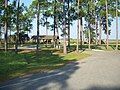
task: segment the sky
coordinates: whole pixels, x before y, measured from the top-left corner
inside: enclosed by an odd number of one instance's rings
[[[115,39],[116,38],[115,34],[116,36],[116,20],[114,19],[112,23],[111,27],[108,28],[111,29],[111,35],[108,37],[111,39]],[[70,33],[71,38],[76,38],[77,36],[77,21],[74,21],[73,24],[70,29],[71,30]],[[30,36],[35,35],[37,34],[36,30],[37,32],[37,27],[36,22],[38,21],[35,20],[31,23],[33,23],[33,31],[32,29],[30,35],[29,33]],[[29,6],[33,0],[20,0],[22,1],[20,2],[25,4],[25,6]],[[40,35],[45,35],[46,33],[45,27],[40,26]],[[119,24],[118,25],[119,29],[118,27],[119,33],[119,39],[120,37],[120,16],[118,19]],[[102,33],[102,39],[105,39],[106,37],[103,31]],[[48,30],[49,35],[53,35],[53,31]],[[62,32],[59,32],[59,34],[62,34]],[[84,25],[85,23],[85,21],[83,20]],[[12,1],[13,0],[11,0],[11,1]],[[62,37],[61,36],[61,38],[62,38]]]

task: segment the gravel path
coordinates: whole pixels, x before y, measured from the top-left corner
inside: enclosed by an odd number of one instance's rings
[[[56,70],[52,72],[39,74],[29,75],[25,77],[19,78],[12,80],[6,82],[0,85],[0,90],[120,90],[120,51],[106,51],[108,52],[102,51],[92,51],[93,55],[81,61],[73,62],[58,70]]]

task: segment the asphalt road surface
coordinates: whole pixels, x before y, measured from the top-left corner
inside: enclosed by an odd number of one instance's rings
[[[92,56],[89,57],[80,61],[70,63],[64,67],[58,70],[56,70],[46,73],[42,73],[31,75],[33,74],[29,75],[23,77],[10,80],[1,84],[0,86],[0,90],[120,90],[120,51],[106,51],[108,52],[102,51],[94,51]]]

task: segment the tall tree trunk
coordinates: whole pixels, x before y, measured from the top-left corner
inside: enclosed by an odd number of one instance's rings
[[[53,35],[53,39],[54,49],[56,46],[56,0],[54,0],[54,28]]]
[[[8,49],[11,43],[11,27],[9,27],[9,32],[8,43],[9,43],[8,47]]]
[[[63,36],[64,42],[63,50],[64,48],[63,53],[66,54],[67,54],[67,50],[66,43],[66,35]]]
[[[39,49],[39,23],[40,25],[39,21],[40,13],[39,15],[40,11],[39,13],[40,9],[40,5],[39,2],[40,4],[39,0],[38,0],[38,4],[37,9],[38,7],[37,16],[37,45],[36,50],[38,53]]]
[[[88,24],[89,29],[88,33],[89,35],[89,39],[88,44],[89,42],[88,48],[90,51],[91,47],[91,32],[90,25],[90,21]]]
[[[53,38],[53,43],[55,49],[56,46],[56,17],[54,15],[54,25]]]
[[[19,10],[20,0],[18,0],[17,13],[17,18],[16,29],[17,31],[16,38],[15,51],[17,54],[18,52],[18,48],[19,36]]]
[[[90,51],[91,47],[91,29],[90,24],[90,20],[88,20],[88,29],[89,27],[88,34],[88,48]],[[89,5],[90,6],[88,2],[88,15],[90,16],[90,12],[89,7],[90,9]],[[92,3],[92,0],[91,1]],[[90,18],[90,19],[91,19],[92,18]]]
[[[95,5],[94,3],[95,7],[95,11],[94,9],[95,17],[95,37],[96,41],[95,39],[96,48],[97,48],[98,42],[98,38],[97,40],[98,34],[98,23],[97,19],[96,6],[96,0],[95,1]]]
[[[64,54],[68,54],[67,53],[66,40],[66,18],[65,5],[65,0],[63,0],[63,41],[64,39],[63,52]]]
[[[116,0],[116,50],[118,50],[118,0]]]
[[[83,34],[83,26],[82,15],[80,18],[80,48],[82,51],[82,45],[83,43],[82,44],[83,40],[82,42]]]
[[[106,43],[107,45],[106,44],[108,50],[109,42],[109,37],[108,24],[108,9],[107,0],[105,1],[106,7],[106,33],[107,31],[106,36]]]
[[[80,27],[80,21],[78,16],[77,27],[77,44],[76,51],[79,52],[79,39],[80,29],[79,31]],[[78,15],[79,15],[79,0],[78,0],[77,5],[78,3]]]
[[[76,51],[79,52],[79,33],[80,35],[79,28],[79,20],[78,18],[77,25],[77,44]]]
[[[58,24],[58,18],[56,18],[56,23],[57,21],[56,26],[56,30],[57,36],[56,34],[57,38],[57,45],[59,49],[59,35]]]
[[[2,36],[1,25],[0,28],[0,48],[2,43],[1,40]]]
[[[82,46],[83,42],[82,44],[83,40],[82,42],[83,36],[83,23],[82,16],[83,15],[79,14],[80,18],[80,23],[79,27],[80,29],[80,48],[82,51]],[[80,4],[80,9],[82,9],[82,6]]]
[[[82,45],[84,45],[85,40],[84,29],[83,22],[84,20],[82,18]]]
[[[68,0],[67,4],[68,2],[68,48],[70,48],[70,13],[69,8],[70,10],[69,6],[70,8],[70,4],[69,0]]]
[[[97,35],[98,37],[97,33],[98,35],[98,23],[96,17],[95,19],[95,25],[96,33],[95,31],[96,36],[95,34],[96,39],[95,43],[96,41],[96,46],[98,43]]]
[[[8,11],[7,10],[8,0],[5,0],[5,10],[6,8],[5,17],[5,26],[4,24],[5,32],[4,36],[5,40],[5,52],[7,52],[8,46],[8,42],[7,38],[8,34],[8,25],[7,20],[7,16],[8,12],[7,14]]]
[[[101,45],[101,41],[102,31],[101,19],[100,17],[99,24],[99,45]]]
[[[0,25],[0,45],[1,47],[1,43],[2,33],[1,27],[2,28]]]
[[[46,18],[46,26],[45,24],[46,32],[46,48],[48,45],[48,38],[47,40],[48,34],[48,27],[47,20],[47,16]]]

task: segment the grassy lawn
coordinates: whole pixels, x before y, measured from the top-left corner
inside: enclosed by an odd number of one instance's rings
[[[36,55],[35,51],[22,51],[18,54],[15,54],[15,53],[11,51],[12,52],[5,53],[1,51],[0,52],[0,82],[2,82],[2,81],[17,77],[25,75],[31,73],[41,72],[45,72],[55,69],[59,68],[72,61],[80,60],[81,59],[89,56],[91,55],[86,53],[82,52],[84,53],[79,53],[73,52],[66,54],[68,55],[64,55],[58,50],[45,50],[45,49],[41,51],[37,54]]]
[[[116,45],[115,44],[111,44],[107,47],[109,48],[107,49],[105,44],[99,45],[95,45],[91,44],[91,49],[95,49],[107,51],[111,51],[116,49]],[[76,45],[71,45],[70,51],[71,50],[72,51],[76,50]],[[88,46],[89,45],[86,44],[82,45],[82,48],[86,50],[87,48],[88,50]],[[120,43],[118,46],[118,50],[120,50]]]

